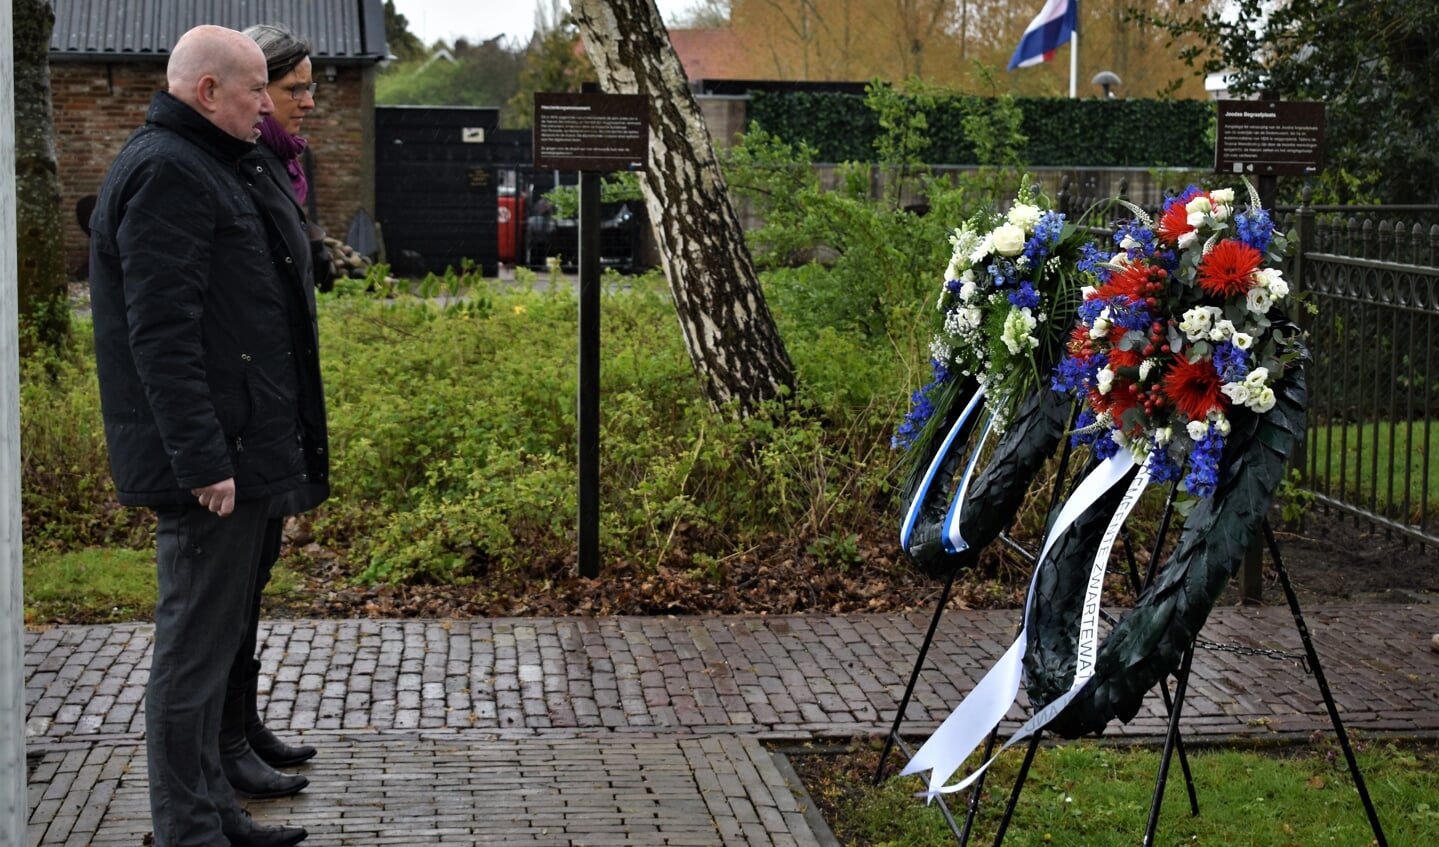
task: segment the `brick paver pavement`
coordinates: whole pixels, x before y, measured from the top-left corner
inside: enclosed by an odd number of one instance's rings
[[[884,735],[892,722],[929,616],[848,616],[581,618],[414,621],[274,621],[262,627],[262,704],[269,724],[321,747],[321,756],[303,769],[312,785],[298,797],[249,804],[257,819],[304,822],[312,845],[527,844],[540,845],[819,845],[831,840],[768,745],[819,738]],[[152,630],[147,624],[54,628],[26,633],[27,748],[31,758],[29,847],[91,844],[136,847],[150,826],[145,795],[142,704]],[[1317,687],[1298,658],[1302,651],[1292,616],[1285,607],[1216,608],[1204,630],[1183,712],[1186,739],[1307,735],[1332,728]],[[1439,605],[1315,606],[1304,613],[1347,729],[1368,736],[1439,735],[1439,656],[1428,645],[1439,626]],[[906,715],[905,735],[927,736],[1010,643],[1017,612],[947,612]],[[1132,723],[1110,728],[1118,736],[1161,735],[1167,718],[1154,694]],[[1026,715],[1023,699],[1006,719],[1011,729]]]

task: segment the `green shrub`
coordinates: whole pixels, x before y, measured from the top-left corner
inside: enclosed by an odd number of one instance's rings
[[[93,336],[88,321],[76,319],[73,343],[63,352],[41,345],[21,361],[20,388],[23,531],[27,545],[63,547],[137,543],[148,537],[148,513],[125,509],[114,499],[101,417],[93,350]]]

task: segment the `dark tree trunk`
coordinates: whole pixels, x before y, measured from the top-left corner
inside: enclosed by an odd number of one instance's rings
[[[794,389],[795,372],[766,304],[747,246],[700,112],[653,0],[570,0],[587,56],[595,67],[603,90],[613,93],[648,95],[651,104],[649,166],[641,183],[689,354],[713,405],[737,404],[742,413]]]
[[[50,0],[13,0],[13,21],[17,220],[18,312],[22,328],[34,334],[22,339],[22,348],[35,342],[56,347],[68,338],[69,317],[63,231],[48,64],[48,49],[55,17]]]

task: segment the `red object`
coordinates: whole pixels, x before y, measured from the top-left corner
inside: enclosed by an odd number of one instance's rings
[[[524,196],[507,195],[498,197],[497,219],[498,247],[498,260],[503,263],[514,263],[519,253],[519,246],[522,240],[525,211],[525,200]]]

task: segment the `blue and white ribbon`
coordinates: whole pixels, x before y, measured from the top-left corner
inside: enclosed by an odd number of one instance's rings
[[[902,549],[910,550],[910,542],[923,505],[928,497],[930,489],[955,441],[970,419],[983,402],[984,390],[981,386],[976,390],[935,453],[927,470],[910,503],[901,526],[900,537]],[[974,462],[972,457],[960,486],[960,493],[954,502],[959,502],[967,488],[968,479],[974,468]],[[948,552],[958,552],[967,548],[959,547]]]
[[[999,756],[998,752],[967,778],[951,787],[943,785],[999,723],[1016,700],[1022,676],[1029,614],[1039,569],[1036,565],[1024,613],[1025,626],[1011,646],[918,751],[901,772],[905,775],[931,770],[927,791],[920,793],[932,800],[936,795],[965,790]],[[1108,559],[1120,529],[1150,479],[1147,470],[1141,466],[1109,524],[1091,567],[1077,639],[1078,651],[1075,677],[1070,690],[1034,715],[999,751],[1000,752],[1041,728],[1063,709],[1092,675],[1097,652],[1100,600]],[[1131,453],[1122,449],[1085,476],[1072,497],[1065,503],[1047,536],[1037,562],[1042,563],[1059,537],[1137,464]]]

